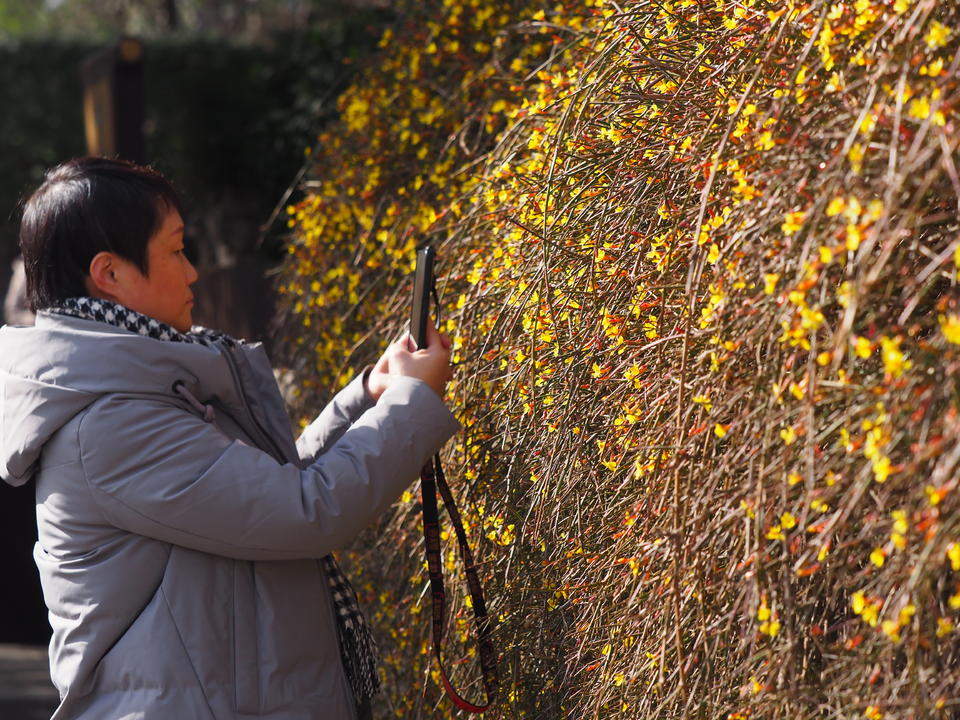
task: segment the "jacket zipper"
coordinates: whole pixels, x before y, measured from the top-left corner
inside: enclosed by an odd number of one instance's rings
[[[229,347],[224,347],[223,352],[228,362],[235,385],[243,407],[252,424],[261,435],[261,440],[265,440],[268,445],[272,448],[276,455],[277,460],[282,463],[286,462],[282,451],[271,436],[262,426],[253,414],[248,404],[245,396],[240,378],[239,371],[236,366],[236,362],[232,355]]]
[[[222,351],[228,362],[234,382],[241,400],[242,405],[252,424],[277,454],[278,461],[283,462],[283,454],[279,447],[273,439],[259,423],[250,409],[243,391],[238,369],[229,347],[224,347]],[[335,604],[333,596],[326,573],[317,559],[315,564],[322,577],[322,583],[326,591],[328,599],[328,606],[331,616],[331,621],[336,629],[337,622]],[[346,697],[352,701],[350,711],[354,719],[358,718],[357,709],[357,702],[343,666],[340,661],[340,680]]]

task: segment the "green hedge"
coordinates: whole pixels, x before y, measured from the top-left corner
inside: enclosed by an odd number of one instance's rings
[[[205,249],[199,259],[213,261],[215,243],[235,257],[256,252],[257,231],[299,169],[312,136],[332,114],[334,96],[349,77],[351,64],[370,49],[390,14],[374,10],[355,13],[294,34],[276,37],[271,47],[236,45],[208,39],[147,40],[145,51],[146,160],[168,175],[184,194],[194,241]],[[0,174],[0,291],[5,287],[9,263],[15,255],[19,205],[40,182],[46,169],[62,161],[86,153],[82,112],[81,62],[103,45],[73,41],[33,40],[0,46]],[[266,243],[266,261],[276,260],[277,242]]]

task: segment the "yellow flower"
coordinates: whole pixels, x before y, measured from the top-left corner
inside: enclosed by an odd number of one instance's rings
[[[717,423],[714,428],[714,432],[717,437],[720,438],[724,437],[727,433],[727,429],[730,425],[724,425]]]
[[[936,58],[935,60],[926,65],[921,66],[919,73],[922,75],[926,75],[932,77],[938,77],[943,71],[943,67],[944,63],[943,58]]]
[[[705,410],[710,411],[712,408],[712,403],[708,395],[696,395],[692,397],[692,401],[696,403],[704,406]]]
[[[846,206],[845,199],[841,196],[836,196],[830,202],[826,210],[827,216],[835,216],[843,212]]]
[[[851,223],[846,226],[846,236],[845,245],[848,250],[853,251],[857,250],[862,239],[861,229],[858,225]]]
[[[960,344],[960,316],[952,314],[946,316],[942,314],[938,314],[938,319],[941,331],[948,342],[956,344]],[[957,248],[960,249],[960,244]]]
[[[838,304],[845,308],[849,306],[850,298],[852,294],[852,288],[849,281],[845,280],[840,285],[837,290],[836,295]]]
[[[898,615],[898,625],[903,626],[907,625],[916,612],[916,607],[912,604],[906,604],[900,611]]]
[[[908,360],[899,348],[902,339],[898,337],[892,339],[881,335],[881,353],[884,364],[885,372],[889,373],[892,377],[900,377],[904,371],[912,368],[912,361]]]
[[[796,432],[792,426],[789,426],[780,430],[780,436],[783,440],[786,445],[791,445],[796,439]]]
[[[886,555],[883,549],[878,547],[872,551],[870,555],[870,559],[873,564],[878,567],[882,567],[884,564]]]
[[[908,116],[916,119],[923,120],[929,118],[931,110],[929,100],[925,97],[920,97],[911,101],[908,107]]]
[[[872,343],[866,337],[858,336],[855,339],[854,347],[856,355],[862,358],[869,358],[873,349]]]
[[[949,618],[943,617],[939,617],[937,621],[936,637],[941,638],[952,633],[955,628],[954,623]]]
[[[781,229],[784,234],[789,236],[795,234],[802,226],[806,213],[803,211],[794,211],[786,214],[784,221],[781,226]]]
[[[891,472],[890,460],[888,456],[880,455],[874,459],[873,464],[874,480],[879,483],[883,483],[889,476]]]
[[[762,150],[767,150],[772,149],[775,145],[773,140],[771,131],[766,130],[760,134],[760,135],[755,143],[755,148]]]
[[[777,635],[781,626],[780,622],[777,620],[770,620],[770,621],[762,623],[760,627],[760,631],[773,637]]]
[[[884,716],[882,712],[877,706],[870,705],[865,709],[864,714],[869,720],[881,720]]]
[[[896,510],[891,513],[891,516],[894,520],[894,530],[899,533],[906,534],[909,528],[906,518],[905,512],[901,510]]]
[[[956,542],[952,542],[946,549],[946,554],[950,561],[951,567],[954,571],[960,571],[960,543]]]
[[[923,37],[929,49],[936,49],[944,46],[952,33],[951,29],[939,22],[934,20],[931,24],[927,34]]]
[[[853,451],[854,446],[850,439],[849,431],[845,428],[841,428],[839,432],[840,436],[839,444],[845,449],[848,453]]]
[[[848,159],[855,174],[859,174],[862,168],[862,162],[864,155],[864,149],[860,143],[854,143],[848,152]]]
[[[780,276],[778,273],[768,273],[764,274],[764,290],[765,294],[770,295],[775,291],[775,288]],[[960,249],[960,245],[958,245],[958,249]]]
[[[784,529],[791,529],[796,526],[796,520],[794,516],[789,512],[784,512],[781,516],[781,524]]]
[[[896,621],[890,620],[884,620],[881,624],[881,629],[894,643],[899,643],[901,639],[900,631],[900,626]]]

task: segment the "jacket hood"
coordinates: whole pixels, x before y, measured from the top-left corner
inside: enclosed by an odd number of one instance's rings
[[[156,393],[177,397],[171,386],[179,379],[193,392],[205,396],[235,397],[229,365],[225,357],[226,348],[213,340],[210,346],[156,339],[106,323],[40,310],[33,326],[0,326],[0,477],[10,485],[19,486],[29,481],[35,474],[43,447],[53,434],[78,413],[107,393]]]

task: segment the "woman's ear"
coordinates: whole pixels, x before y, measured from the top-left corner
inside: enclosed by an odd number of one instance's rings
[[[88,276],[86,282],[88,291],[92,296],[103,297],[107,299],[115,299],[118,295],[117,291],[120,287],[118,275],[118,264],[114,255],[106,251],[101,251],[94,256],[90,263]]]

